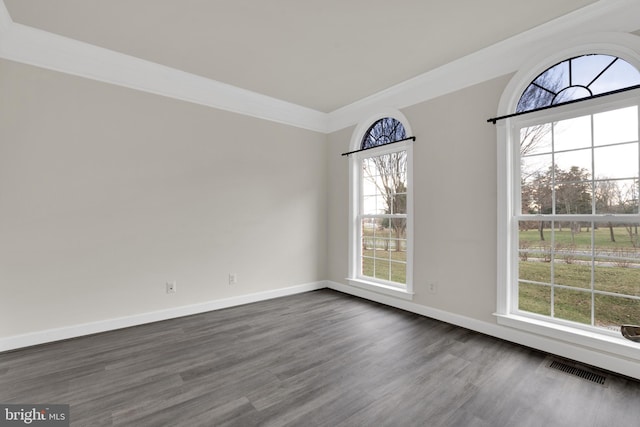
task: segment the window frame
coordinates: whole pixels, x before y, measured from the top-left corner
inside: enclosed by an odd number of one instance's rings
[[[409,300],[413,299],[413,188],[414,184],[413,175],[413,140],[408,140],[391,144],[385,144],[349,155],[349,261],[347,282],[351,285],[364,289],[403,299]],[[362,163],[363,159],[402,151],[406,151],[407,177],[406,212],[406,284],[402,286],[396,283],[361,275],[362,248],[361,239],[361,221],[363,216],[362,209],[363,178]],[[403,126],[407,135],[412,135],[411,129],[406,118],[398,110],[379,114],[361,123],[354,131],[350,146],[352,150],[359,150],[364,137],[374,123],[384,118],[391,118],[400,122]]]
[[[538,315],[519,309],[518,288],[518,272],[516,267],[519,263],[518,252],[519,243],[518,228],[518,221],[523,220],[563,221],[606,222],[622,223],[627,222],[640,222],[640,214],[557,214],[525,215],[519,212],[521,207],[519,203],[521,191],[520,180],[520,156],[516,146],[519,141],[518,135],[521,128],[579,117],[593,115],[603,112],[634,106],[638,108],[638,123],[640,135],[640,94],[621,94],[616,97],[587,101],[579,108],[565,108],[561,111],[553,112],[546,111],[532,114],[525,118],[517,118],[512,121],[511,138],[513,144],[511,166],[512,170],[513,190],[510,209],[511,225],[510,233],[512,251],[510,261],[512,265],[509,281],[511,288],[509,305],[511,313],[521,316],[535,318],[576,328],[616,337],[620,335],[611,331],[560,319],[542,315]]]
[[[636,361],[640,361],[637,345],[623,338],[620,334],[610,333],[604,329],[598,330],[588,325],[584,327],[576,323],[528,313],[524,314],[518,310],[517,292],[513,288],[517,286],[518,240],[518,228],[514,201],[520,198],[519,136],[516,130],[524,126],[596,113],[600,111],[637,105],[640,112],[640,95],[637,90],[567,105],[561,105],[550,110],[538,111],[500,121],[496,124],[497,136],[498,177],[497,248],[497,305],[495,314],[498,324],[544,337],[596,350],[608,354],[626,357]],[[615,40],[637,46],[635,50],[617,45],[612,45],[606,48],[601,45],[594,49],[591,44],[566,49],[559,53],[542,55],[529,61],[529,65],[515,75],[505,90],[500,102],[499,113],[505,115],[515,110],[519,97],[532,80],[546,69],[567,58],[590,53],[600,53],[620,57],[640,70],[640,44],[637,37],[622,35],[619,37],[607,37],[607,40]],[[606,215],[589,215],[595,221],[606,218]],[[566,355],[572,352],[565,345],[559,343]],[[634,221],[640,222],[640,215],[633,215]]]

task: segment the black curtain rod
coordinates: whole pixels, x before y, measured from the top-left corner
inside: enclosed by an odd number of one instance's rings
[[[594,95],[586,98],[582,98],[547,106],[534,109],[526,111],[518,112],[506,115],[488,119],[487,122],[492,123],[495,125],[497,121],[513,117],[558,107],[571,104],[611,95],[628,91],[634,90],[640,88],[640,84],[599,94]]]
[[[400,140],[387,143],[379,145],[361,149],[348,152],[342,153],[342,156],[347,156],[351,154],[376,148],[387,145],[402,142],[409,140],[413,140],[415,142],[416,138],[415,136],[411,136]]]

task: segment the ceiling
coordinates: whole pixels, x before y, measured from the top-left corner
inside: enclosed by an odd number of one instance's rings
[[[393,0],[167,0],[4,0],[12,21],[137,57],[323,112],[330,112],[573,11],[593,3],[598,0]]]

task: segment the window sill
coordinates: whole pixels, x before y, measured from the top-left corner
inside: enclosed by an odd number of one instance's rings
[[[622,356],[635,361],[640,361],[640,344],[628,340],[622,337],[611,336],[594,332],[584,330],[541,320],[513,314],[494,314],[497,318],[497,323],[501,325],[553,339],[566,343],[570,343],[617,356]]]
[[[372,282],[367,281],[360,279],[347,278],[348,283],[353,286],[370,291],[407,300],[412,300],[414,293],[403,289],[378,283]]]

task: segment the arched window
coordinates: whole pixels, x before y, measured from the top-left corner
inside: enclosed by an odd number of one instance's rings
[[[363,151],[351,154],[350,165],[352,173],[351,191],[352,197],[352,207],[350,263],[350,281],[356,285],[405,297],[411,293],[411,183],[411,155],[412,145],[407,139],[407,130],[404,123],[393,117],[383,117],[376,120],[362,133],[356,131],[353,147]]]
[[[518,113],[529,111],[540,108],[594,96],[640,84],[640,73],[629,63],[618,57],[600,54],[589,54],[567,59],[547,69],[539,75],[529,84],[520,98],[516,109]]]
[[[564,331],[588,330],[594,336],[620,337],[620,324],[640,323],[640,204],[640,90],[622,90],[640,84],[640,71],[628,62],[617,56],[594,54],[572,57],[547,68],[525,87],[515,109],[516,113],[531,112],[509,118],[503,129],[506,136],[501,164],[504,169],[499,206],[504,222],[499,224],[499,256],[505,256],[506,264],[500,270],[498,312],[502,323],[527,329],[558,326]],[[570,101],[591,97],[578,103]]]
[[[407,137],[405,129],[401,122],[393,118],[387,117],[378,120],[367,130],[360,146],[361,149],[366,149],[398,141],[403,140]]]

